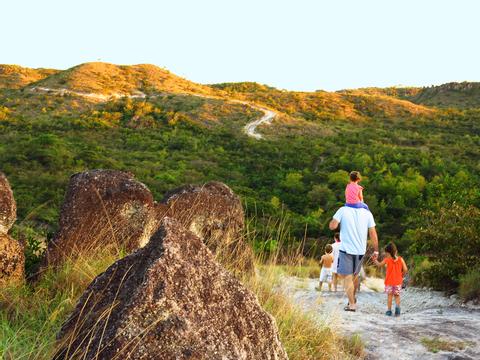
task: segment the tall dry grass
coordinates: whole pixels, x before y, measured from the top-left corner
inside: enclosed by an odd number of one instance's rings
[[[97,253],[95,257],[85,257],[81,256],[76,259],[68,259],[61,267],[47,270],[36,284],[25,284],[20,286],[0,289],[0,358],[16,360],[25,359],[51,359],[55,346],[55,338],[62,324],[73,309],[78,299],[86,288],[98,274],[102,272],[115,261],[119,255],[114,255],[109,251]]]
[[[363,347],[358,338],[346,338],[338,335],[327,325],[320,322],[313,315],[294,305],[288,297],[279,290],[282,274],[317,276],[318,267],[313,261],[303,258],[301,247],[288,246],[291,239],[285,219],[271,220],[273,225],[265,228],[268,232],[259,233],[255,230],[254,219],[247,221],[245,236],[227,245],[229,249],[218,249],[219,256],[224,257],[228,250],[236,257],[235,262],[227,262],[243,269],[243,261],[252,262],[252,244],[261,239],[277,242],[277,246],[275,251],[257,253],[255,257],[255,272],[235,272],[236,276],[257,296],[262,307],[275,318],[279,329],[280,338],[291,359],[339,359],[360,358],[363,353]],[[81,295],[94,278],[126,253],[117,247],[107,248],[103,247],[88,248],[88,252],[80,251],[74,256],[68,257],[62,265],[47,269],[36,283],[15,287],[0,289],[0,358],[5,359],[51,359],[57,347],[56,336]],[[228,259],[222,258],[223,264]]]
[[[280,285],[284,271],[273,263],[262,265],[258,275],[244,279],[244,284],[255,293],[262,307],[274,317],[278,327],[280,339],[284,346],[291,360],[305,360],[328,359],[342,360],[347,359],[360,359],[364,356],[362,343],[357,336],[347,337],[337,334],[326,324],[322,322],[315,314],[307,312],[300,307],[294,304],[292,300],[280,290]]]

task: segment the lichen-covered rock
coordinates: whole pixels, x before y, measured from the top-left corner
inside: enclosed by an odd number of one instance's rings
[[[254,295],[216,262],[212,254],[199,238],[172,219],[164,218],[160,227],[147,245],[115,263],[93,281],[82,296],[72,314],[64,324],[59,335],[59,347],[54,359],[197,359],[219,360],[236,359],[288,359],[280,341],[274,319],[262,309]]]
[[[0,233],[0,286],[7,283],[9,284],[21,282],[24,280],[25,257],[24,254],[23,249],[19,242],[10,237],[9,235]]]
[[[253,253],[250,247],[243,240],[244,214],[241,201],[227,185],[219,182],[210,182],[203,185],[187,185],[168,192],[157,207],[157,217],[160,221],[165,215],[174,218],[204,241],[220,262],[232,270],[253,270]]]
[[[12,190],[8,181],[4,174],[0,172],[0,234],[6,234],[15,222],[16,218],[16,205]]]
[[[154,202],[150,190],[142,183],[134,179],[133,174],[125,172],[110,170],[93,170],[76,174],[71,177],[64,203],[61,210],[59,228],[54,238],[48,245],[46,260],[47,264],[56,265],[62,262],[68,257],[76,257],[79,253],[87,254],[104,247],[116,247],[131,251],[146,244],[150,236],[156,230],[156,222],[154,214]]]

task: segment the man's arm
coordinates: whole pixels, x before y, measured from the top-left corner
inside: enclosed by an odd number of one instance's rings
[[[375,261],[378,256],[378,237],[375,226],[368,229],[368,231],[370,240],[371,239],[374,250],[374,254],[373,257]]]
[[[339,224],[338,220],[332,219],[329,224],[329,229],[333,231],[333,230],[337,229],[337,228]]]

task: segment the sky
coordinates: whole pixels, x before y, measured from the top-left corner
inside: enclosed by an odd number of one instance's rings
[[[0,63],[63,69],[85,62],[102,61],[120,64],[151,63],[168,69],[178,75],[199,83],[254,81],[283,89],[311,91],[322,89],[328,91],[371,86],[430,86],[452,81],[480,81],[480,0],[303,0],[134,0],[81,0],[1,0]]]

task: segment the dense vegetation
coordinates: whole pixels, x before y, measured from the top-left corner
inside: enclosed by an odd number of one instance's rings
[[[472,251],[478,251],[479,229],[468,222],[447,229],[444,221],[428,221],[453,217],[446,210],[455,208],[466,217],[478,211],[480,182],[480,110],[436,109],[423,107],[397,98],[418,95],[416,91],[391,92],[368,91],[333,93],[293,93],[251,83],[217,85],[212,92],[248,100],[274,108],[282,112],[277,123],[262,129],[267,139],[259,141],[246,137],[241,130],[244,125],[262,114],[248,106],[223,100],[181,95],[165,94],[144,99],[113,100],[105,103],[91,103],[79,97],[31,94],[28,90],[3,89],[0,93],[0,168],[12,182],[20,214],[14,235],[34,245],[26,250],[37,254],[39,238],[51,236],[56,227],[59,209],[69,177],[73,173],[94,168],[107,168],[131,171],[151,189],[158,200],[168,190],[185,183],[197,183],[215,179],[226,183],[242,196],[249,216],[260,234],[273,234],[280,218],[287,222],[291,232],[291,242],[307,239],[306,252],[315,251],[316,240],[331,237],[327,224],[333,213],[343,202],[348,172],[354,169],[363,172],[366,201],[375,215],[382,243],[394,239],[402,253],[418,263],[418,279],[435,287],[455,289],[480,263],[476,256],[460,267],[449,255],[454,250],[448,246],[458,237],[473,240]],[[157,74],[155,86],[161,86],[156,69],[141,66],[133,69],[107,67],[119,73],[122,86],[127,86],[130,78],[140,71],[142,77],[151,70]],[[72,79],[83,84],[91,84],[71,69],[40,81],[46,84],[64,81],[64,86],[71,86]],[[278,247],[275,236],[257,236],[256,248],[271,251]],[[451,280],[440,283],[434,279],[439,276],[437,267],[454,266],[445,270]],[[165,87],[189,86],[186,80],[170,77]],[[440,242],[445,251],[440,259],[434,250]],[[90,73],[91,67],[82,66],[80,74]],[[458,234],[461,228],[471,232]]]

